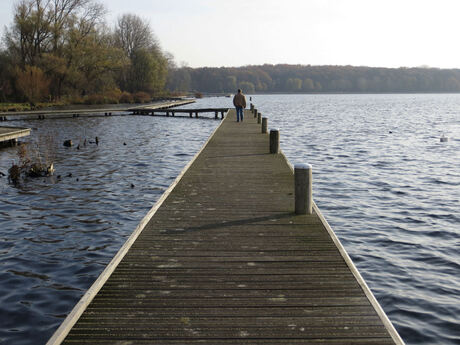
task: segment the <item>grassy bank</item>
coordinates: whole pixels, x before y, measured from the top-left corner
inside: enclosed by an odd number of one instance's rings
[[[29,103],[0,103],[0,112],[20,112],[25,111],[38,110],[49,107],[60,106],[65,105],[65,103],[60,103],[62,102],[57,103],[53,102],[54,103],[40,103],[33,105]]]

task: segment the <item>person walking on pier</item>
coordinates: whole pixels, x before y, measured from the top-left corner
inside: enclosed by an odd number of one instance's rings
[[[237,118],[237,122],[239,122],[241,116],[241,121],[243,121],[243,115],[244,111],[243,111],[246,106],[246,99],[241,89],[238,89],[238,93],[235,95],[233,99],[233,103],[236,109]]]

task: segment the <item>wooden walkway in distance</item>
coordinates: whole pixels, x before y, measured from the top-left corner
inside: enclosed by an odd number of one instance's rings
[[[0,112],[0,121],[4,121],[36,118],[41,120],[46,119],[68,118],[83,117],[106,116],[110,116],[125,112],[134,112],[134,110],[147,109],[147,110],[158,109],[166,109],[183,105],[194,103],[195,99],[182,99],[184,100],[161,101],[155,103],[142,105],[134,107],[130,105],[122,105],[111,107],[107,106],[101,107],[94,107],[88,106],[81,108],[69,109],[53,110],[45,109],[32,111],[12,112]]]
[[[140,115],[163,116],[176,116],[176,114],[187,114],[191,119],[194,114],[197,119],[199,114],[206,113],[214,113],[214,118],[218,119],[219,112],[222,120],[225,114],[228,110],[228,106],[227,108],[205,108],[183,109],[171,108],[162,109],[164,108],[155,109],[143,108],[139,109],[137,108],[129,110],[132,111],[133,115]]]
[[[269,135],[261,133],[261,127],[247,110],[244,122],[236,123],[234,109],[230,111],[206,145],[148,215],[140,225],[103,274],[82,299],[48,343],[78,344],[185,344],[404,344],[360,276],[316,207],[313,215],[294,215],[294,174],[283,154],[269,154]]]

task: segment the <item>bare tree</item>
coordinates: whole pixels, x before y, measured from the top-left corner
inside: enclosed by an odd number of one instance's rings
[[[43,52],[47,49],[51,35],[50,30],[50,20],[46,8],[50,2],[41,0],[21,0],[15,7],[15,11],[12,28],[6,31],[5,37],[7,47],[13,54],[17,56],[20,61],[23,68],[26,64],[35,65]]]
[[[68,33],[77,26],[84,37],[88,35],[98,22],[103,20],[105,13],[104,7],[100,4],[93,0],[20,0],[15,7],[13,24],[6,32],[5,39],[7,47],[17,55],[21,61],[23,69],[26,64],[31,65],[37,65],[42,54],[51,52],[58,55],[62,54],[61,50],[68,42],[69,37]]]
[[[154,48],[158,48],[158,43],[148,22],[133,14],[125,14],[119,18],[115,30],[115,44],[125,52],[127,56],[131,58],[136,51],[143,49],[148,50]]]
[[[62,43],[63,29],[68,25],[70,16],[85,7],[91,0],[51,0],[49,7],[52,27],[53,43],[53,52],[57,52],[59,46],[60,40]]]

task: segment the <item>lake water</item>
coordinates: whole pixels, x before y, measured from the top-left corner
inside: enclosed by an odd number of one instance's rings
[[[252,100],[262,114],[269,118],[269,128],[280,128],[282,149],[292,163],[311,163],[314,170],[314,198],[391,320],[407,344],[460,344],[460,338],[460,235],[460,95],[254,95]],[[33,143],[39,138],[54,136],[57,140],[52,149],[56,170],[54,177],[29,180],[20,187],[11,186],[4,176],[0,181],[0,344],[44,344],[154,203],[206,140],[219,121],[202,119],[127,116],[12,122],[6,124],[33,127],[33,135],[25,140]],[[13,160],[17,159],[16,148],[0,149],[0,172],[6,173]],[[231,98],[207,98],[187,107],[225,107],[231,105]],[[62,141],[72,139],[80,148],[63,148]],[[442,144],[439,139],[443,133],[452,139]],[[40,152],[48,151],[50,145],[43,145]],[[99,146],[92,142],[98,136]]]

